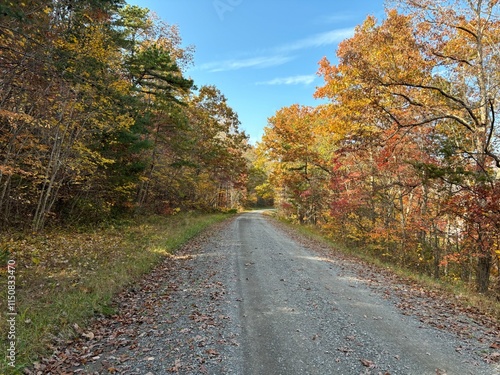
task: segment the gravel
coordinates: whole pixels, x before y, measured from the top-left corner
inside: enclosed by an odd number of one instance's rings
[[[397,307],[401,300],[394,291],[401,289],[401,285],[393,285],[388,277],[374,276],[373,271],[326,250],[323,245],[301,238],[259,212],[242,214],[212,229],[182,248],[174,257],[170,257],[140,284],[117,299],[118,315],[96,321],[91,336],[87,333],[72,345],[78,347],[82,355],[60,364],[52,373],[69,372],[96,374],[256,374],[334,374],[338,375],[383,374],[499,375],[499,363],[487,363],[484,359],[491,342],[498,338],[498,330],[484,326],[484,336],[472,339],[456,333],[444,325],[440,329],[415,314],[409,314]],[[70,346],[59,353],[73,352]],[[433,297],[420,296],[420,302]]]

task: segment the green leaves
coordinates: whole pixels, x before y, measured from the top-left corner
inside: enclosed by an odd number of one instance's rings
[[[131,76],[131,80],[136,90],[144,94],[150,94],[167,101],[181,102],[181,95],[187,93],[189,89],[193,86],[193,81],[183,78],[180,70],[168,51],[161,47],[156,45],[146,46],[146,47],[138,52],[126,62],[126,66]]]

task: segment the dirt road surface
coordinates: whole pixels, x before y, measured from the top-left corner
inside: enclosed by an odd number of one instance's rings
[[[387,276],[378,275],[358,262],[336,255],[319,243],[301,238],[259,211],[239,215],[189,244],[173,257],[168,259],[139,285],[123,294],[117,301],[119,313],[113,317],[99,319],[90,330],[82,332],[82,337],[41,365],[47,371],[52,367],[54,373],[71,370],[77,373],[154,374],[248,374],[271,375],[316,374],[353,375],[367,374],[462,375],[499,375],[500,371],[495,352],[489,347],[499,337],[497,327],[476,321],[465,313],[446,313],[446,308],[434,310],[432,296],[423,292],[403,302],[396,292],[407,289]],[[427,318],[400,308],[411,304],[416,309],[430,305]],[[441,317],[438,324],[429,324],[434,316]]]

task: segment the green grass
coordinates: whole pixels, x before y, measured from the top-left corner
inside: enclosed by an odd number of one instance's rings
[[[275,218],[286,225],[305,236],[329,246],[332,250],[363,261],[383,269],[388,270],[406,280],[410,283],[415,283],[429,290],[438,290],[452,298],[454,302],[461,305],[466,308],[472,307],[480,311],[481,313],[500,321],[500,302],[494,298],[486,295],[478,294],[475,290],[473,285],[462,282],[458,280],[452,281],[441,279],[436,279],[425,274],[418,273],[409,269],[400,267],[396,264],[385,261],[368,252],[361,249],[344,245],[327,236],[317,227],[310,225],[300,225],[271,214]]]
[[[0,323],[1,341],[0,374],[19,373],[26,365],[30,365],[41,356],[49,353],[53,344],[71,338],[74,334],[74,324],[84,327],[92,316],[99,314],[110,315],[114,313],[111,303],[113,297],[125,287],[132,284],[180,246],[209,226],[228,218],[228,214],[212,214],[206,215],[186,213],[168,217],[154,216],[121,223],[98,229],[56,229],[40,234],[10,233],[0,234],[0,248],[9,250],[6,257],[16,260],[16,309],[18,313],[16,323],[16,370],[7,365],[5,358],[8,342],[6,270],[2,269],[0,288],[0,309],[2,316]]]

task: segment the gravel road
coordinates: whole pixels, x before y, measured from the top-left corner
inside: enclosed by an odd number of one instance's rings
[[[483,357],[499,332],[475,323],[475,332],[484,332],[484,336],[465,338],[447,330],[432,327],[414,315],[406,315],[396,306],[397,298],[389,295],[393,286],[379,280],[373,288],[373,274],[335,254],[329,255],[321,245],[300,238],[259,211],[239,215],[189,244],[159,267],[134,290],[124,293],[119,300],[119,315],[96,322],[92,335],[84,333],[73,349],[61,350],[71,371],[79,373],[160,374],[249,374],[270,375],[317,374],[352,375],[368,374],[499,375],[499,363],[487,363]],[[83,360],[67,354],[78,351]]]

